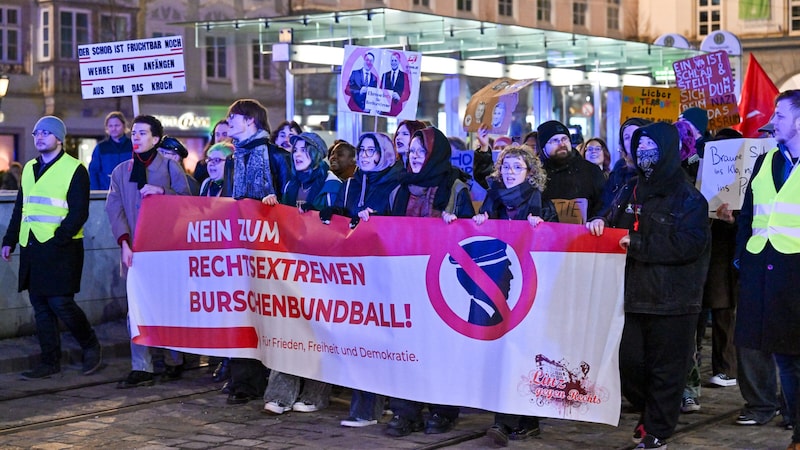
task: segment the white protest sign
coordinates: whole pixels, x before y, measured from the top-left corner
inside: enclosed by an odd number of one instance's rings
[[[750,179],[755,161],[757,157],[775,147],[778,143],[772,138],[741,138],[706,142],[705,146],[704,157],[702,162],[700,190],[709,203],[710,217],[716,217],[714,212],[723,203],[728,203],[731,210],[741,210],[746,189]]]
[[[179,36],[167,36],[158,38],[80,45],[78,49],[80,69],[82,98],[85,99],[182,92],[186,91],[183,52],[183,38]]]

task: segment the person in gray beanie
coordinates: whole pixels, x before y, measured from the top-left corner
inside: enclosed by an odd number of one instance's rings
[[[13,250],[20,243],[19,291],[27,290],[33,310],[41,353],[40,363],[32,369],[21,374],[23,379],[37,379],[48,378],[61,372],[61,346],[58,319],[62,321],[83,349],[82,374],[89,375],[100,369],[102,364],[101,347],[96,335],[84,312],[74,300],[75,294],[80,291],[81,277],[84,258],[83,227],[89,216],[89,177],[87,169],[76,159],[64,152],[63,147],[66,131],[63,121],[53,116],[44,116],[36,123],[32,133],[34,144],[39,153],[38,157],[25,163],[14,209],[2,244],[1,257],[10,262]]]

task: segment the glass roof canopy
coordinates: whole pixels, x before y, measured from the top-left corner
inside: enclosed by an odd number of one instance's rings
[[[231,20],[190,22],[182,25],[194,26],[198,45],[203,46],[207,34],[231,31],[258,34],[263,51],[270,52],[272,44],[288,41],[295,45],[343,48],[347,45],[403,49],[420,52],[424,55],[460,60],[479,60],[507,65],[522,65],[545,69],[572,69],[587,72],[601,72],[619,75],[641,75],[652,77],[655,72],[670,67],[674,61],[702,54],[700,51],[665,47],[652,44],[525,27],[382,8],[349,11],[314,13],[276,17],[246,18]]]

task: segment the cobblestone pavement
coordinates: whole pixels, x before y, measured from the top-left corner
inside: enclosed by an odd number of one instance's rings
[[[261,400],[235,406],[227,405],[217,383],[212,383],[205,367],[188,370],[181,380],[128,390],[117,390],[114,384],[129,371],[124,324],[105,324],[97,329],[106,348],[107,366],[98,373],[87,377],[80,375],[78,362],[67,363],[59,376],[48,380],[26,381],[19,379],[18,373],[37,350],[35,339],[28,338],[0,341],[0,449],[133,448],[155,449],[172,448],[253,448],[286,449],[347,448],[427,449],[438,448],[472,449],[497,448],[483,433],[492,423],[492,413],[465,408],[453,431],[440,435],[417,433],[398,439],[384,436],[382,424],[359,429],[342,428],[338,423],[348,413],[349,389],[336,388],[330,408],[314,413],[290,412],[280,416],[263,414]],[[670,449],[785,449],[792,433],[776,426],[778,419],[764,426],[741,427],[733,422],[743,402],[736,387],[703,389],[700,412],[681,416],[677,432],[669,441]],[[631,435],[637,415],[623,411],[619,427],[563,420],[542,419],[542,436],[525,441],[510,443],[509,448],[544,449],[568,449],[587,448],[632,449]],[[77,348],[67,348],[67,360],[76,361]],[[204,358],[191,358],[192,365],[202,365]],[[708,379],[708,369],[704,366],[703,378]],[[71,338],[64,336],[65,345],[69,346]]]

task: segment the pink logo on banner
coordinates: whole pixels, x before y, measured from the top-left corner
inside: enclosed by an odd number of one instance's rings
[[[500,239],[483,236],[462,240],[453,248],[442,248],[431,255],[426,271],[426,279],[429,298],[434,309],[442,320],[455,331],[470,338],[482,340],[494,340],[500,338],[520,324],[533,306],[537,287],[537,277],[534,262],[528,253],[518,254],[515,249]]]

